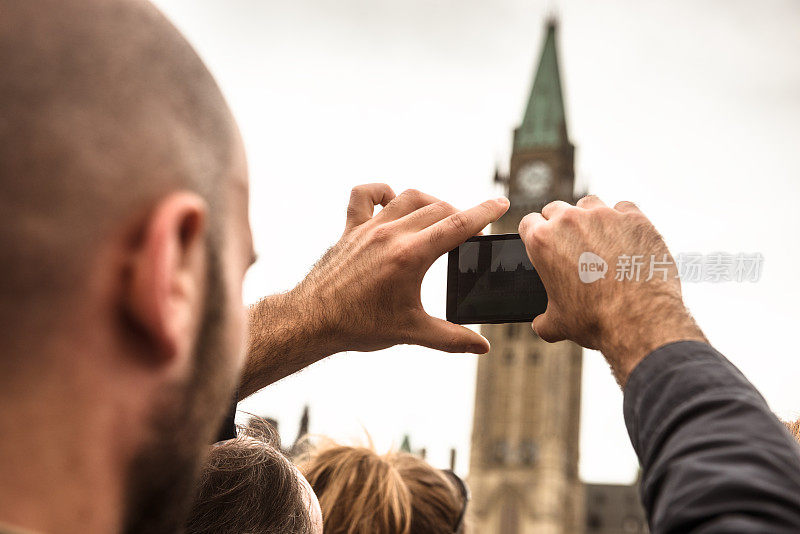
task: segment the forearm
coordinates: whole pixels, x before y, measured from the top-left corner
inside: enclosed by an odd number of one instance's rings
[[[397,196],[386,184],[368,184],[353,188],[348,208],[345,230],[338,242],[327,251],[301,283],[290,292],[265,298],[249,310],[249,334],[247,342],[247,358],[239,390],[240,400],[268,385],[328,356],[345,350],[376,351],[402,343],[421,345],[444,351],[486,353],[489,347],[486,339],[468,328],[432,317],[425,312],[420,299],[421,284],[425,274],[435,260],[499,218],[510,207],[506,198],[489,200],[464,211],[458,211],[447,203],[415,190],[408,190]],[[385,206],[374,216],[375,205]]]
[[[632,442],[642,465],[642,499],[654,534],[666,532],[796,532],[800,524],[800,449],[754,388],[734,366],[707,344],[694,342],[680,342],[657,349],[641,362],[631,375],[625,390],[625,419]]]
[[[696,341],[707,343],[707,339],[683,303],[680,292],[668,287],[639,301],[633,306],[627,302],[618,302],[600,326],[599,344],[598,348],[607,360],[620,387],[624,388],[631,372],[646,356],[660,347],[679,341]]]
[[[328,356],[345,349],[337,340],[334,329],[323,320],[325,303],[314,299],[311,295],[304,297],[299,294],[300,288],[290,292],[266,297],[248,309],[249,327],[246,361],[239,389],[239,401],[263,388]]]

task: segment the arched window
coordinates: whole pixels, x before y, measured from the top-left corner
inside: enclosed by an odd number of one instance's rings
[[[492,459],[493,463],[502,465],[506,462],[508,454],[508,444],[503,438],[494,442],[492,449]]]
[[[532,465],[536,462],[537,456],[537,450],[536,443],[532,439],[528,438],[523,440],[520,445],[520,456],[521,462],[525,465]]]

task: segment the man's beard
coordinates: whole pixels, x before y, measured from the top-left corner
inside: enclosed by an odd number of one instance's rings
[[[223,329],[225,314],[225,289],[222,281],[219,259],[214,248],[210,247],[208,258],[207,289],[202,322],[195,348],[195,367],[187,382],[173,385],[156,401],[149,431],[149,441],[137,454],[129,469],[124,527],[126,533],[169,534],[181,531],[194,493],[196,479],[206,450],[214,439],[225,410],[233,400],[234,383],[226,364],[230,359],[224,354]]]

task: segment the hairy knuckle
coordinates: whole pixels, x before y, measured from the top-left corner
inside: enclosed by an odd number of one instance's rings
[[[528,233],[528,237],[532,245],[539,247],[545,246],[549,243],[551,236],[551,230],[549,225],[541,224],[531,229]]]
[[[417,261],[417,252],[414,247],[407,243],[394,248],[393,257],[393,265],[399,270],[404,271],[416,265]]]
[[[449,219],[449,223],[454,232],[458,233],[467,232],[469,229],[469,221],[467,216],[462,212],[451,215]]]
[[[615,210],[611,208],[606,206],[607,207],[600,207],[593,210],[593,215],[603,218],[607,218],[611,217],[615,215]]]
[[[413,189],[406,189],[401,195],[412,200],[418,199],[422,197],[423,193],[421,191],[411,188]]]
[[[418,254],[418,247],[412,242],[406,240],[401,243],[395,247],[396,254],[402,258],[411,259],[415,259]]]
[[[590,224],[589,224],[597,228],[606,227],[613,224],[620,214],[620,213],[609,207],[594,209],[589,215]]]
[[[574,227],[578,225],[580,221],[581,217],[580,211],[575,208],[569,208],[564,210],[560,216],[559,221],[563,224],[570,227]]]
[[[382,225],[375,228],[372,233],[372,240],[380,244],[384,244],[391,240],[393,236],[393,232],[391,228],[387,225]]]
[[[647,227],[652,226],[649,220],[645,215],[640,212],[636,211],[628,211],[623,213],[623,217],[628,223],[638,227]]]
[[[445,235],[445,231],[441,226],[436,226],[431,228],[429,236],[429,244],[432,246],[437,246],[444,239]]]
[[[531,222],[533,218],[533,214],[529,214],[524,216],[520,222],[518,228],[519,234],[523,235],[527,234],[531,226]]]
[[[548,211],[549,212],[557,208],[561,201],[555,200],[556,201],[552,201],[547,204],[542,208],[542,212]]]
[[[438,213],[450,215],[457,212],[455,208],[446,201],[439,201],[434,204],[434,208]]]

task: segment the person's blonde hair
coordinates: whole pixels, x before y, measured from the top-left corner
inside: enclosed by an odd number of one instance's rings
[[[795,439],[800,443],[800,419],[799,419],[792,422],[784,421],[784,424]]]
[[[459,525],[465,503],[460,491],[447,475],[411,454],[395,452],[380,456],[372,448],[344,446],[334,444],[310,452],[299,466],[316,493],[322,509],[325,534],[452,534],[462,530]]]

